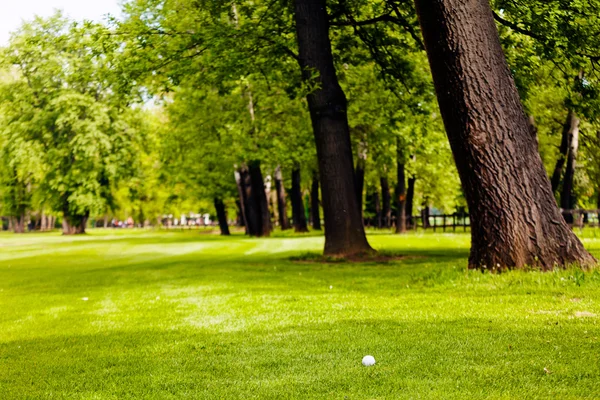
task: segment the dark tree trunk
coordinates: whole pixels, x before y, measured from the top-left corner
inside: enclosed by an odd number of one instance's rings
[[[318,175],[315,173],[313,173],[313,176],[311,188],[311,209],[312,225],[314,230],[321,230],[320,204],[319,199],[319,184]]]
[[[282,174],[280,165],[275,170],[275,182],[277,197],[277,202],[279,218],[279,223],[282,230],[290,229],[290,225],[287,213],[287,209],[285,189],[284,188]]]
[[[301,174],[300,169],[294,168],[292,172],[292,185],[290,193],[290,197],[292,205],[292,209],[293,225],[295,232],[303,233],[304,232],[308,232],[308,229],[303,199],[301,187]]]
[[[573,195],[574,179],[579,141],[579,119],[571,112],[569,113],[574,115],[571,119],[568,136],[568,152],[566,168],[563,181],[563,185],[561,195],[561,208],[565,210],[571,210],[575,207],[575,203]],[[572,223],[574,222],[572,214],[564,214],[567,223]]]
[[[271,219],[262,172],[261,170],[260,161],[253,161],[248,164],[248,169],[250,177],[250,183],[252,187],[252,204],[256,207],[257,217],[256,236],[263,237],[267,237],[270,235],[271,227]]]
[[[245,227],[245,220],[243,214],[243,207],[239,199],[237,199],[236,202],[237,215],[236,220],[236,225],[239,227]]]
[[[568,156],[569,148],[569,138],[574,130],[579,128],[579,120],[573,111],[569,110],[565,124],[563,126],[562,135],[558,158],[551,179],[551,184],[553,193],[556,193],[559,187],[564,166]]]
[[[554,199],[551,186],[538,152],[537,137],[531,129],[501,47],[498,34],[488,0],[415,0],[433,76],[440,108],[469,207],[472,231],[472,243],[469,267],[479,269],[521,268],[529,265],[549,269],[557,265],[576,263],[587,265],[596,263],[563,219]]]
[[[408,186],[406,200],[405,213],[408,225],[411,229],[414,225],[413,215],[414,211],[414,196],[415,192],[416,176],[411,176],[408,180]]]
[[[392,214],[391,205],[391,199],[389,183],[387,177],[381,177],[380,180],[382,195],[381,200],[382,208],[381,213],[383,221],[383,225],[386,229],[391,227],[391,212]]]
[[[225,236],[229,236],[230,234],[228,223],[226,210],[224,202],[219,198],[214,197],[214,204],[221,233],[221,235]]]
[[[261,220],[260,206],[256,200],[256,196],[253,194],[254,190],[250,173],[248,168],[242,168],[240,171],[242,188],[244,192],[244,205],[246,224],[247,234],[253,237],[260,236],[262,231]]]
[[[365,252],[372,250],[366,238],[359,206],[355,194],[352,152],[347,115],[347,103],[345,95],[338,82],[332,56],[329,34],[328,18],[325,0],[295,0],[295,18],[299,51],[299,61],[304,80],[311,86],[318,88],[307,96],[317,150],[325,225],[325,255],[347,255]]]
[[[406,206],[406,188],[405,165],[405,159],[404,152],[399,139],[398,138],[397,145],[397,182],[395,194],[396,194],[396,233],[406,233],[406,214],[405,210]]]
[[[68,204],[63,207],[63,219],[62,223],[63,231],[63,235],[77,235],[86,233],[86,228],[87,222],[89,218],[89,212],[85,212],[84,214],[75,214],[70,212]]]
[[[239,168],[235,173],[235,178],[238,190],[239,199],[237,203],[239,212],[238,218],[241,217],[240,221],[245,228],[245,234],[250,235],[249,225],[246,214],[246,206],[248,201],[246,197],[246,188],[245,184],[247,179],[246,177],[247,173],[247,168]]]

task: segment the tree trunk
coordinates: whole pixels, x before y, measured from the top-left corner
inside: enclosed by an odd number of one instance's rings
[[[347,101],[345,95],[338,82],[332,56],[329,34],[328,18],[325,0],[295,0],[295,18],[299,51],[299,61],[305,83],[316,89],[307,96],[317,150],[321,183],[322,202],[325,222],[325,254],[342,256],[366,252],[372,250],[366,238],[359,206],[355,194],[352,152],[347,115]]]
[[[293,224],[295,231],[301,233],[308,232],[307,222],[306,217],[301,188],[301,174],[300,169],[294,168],[292,172],[292,185],[290,195],[292,206],[292,210]]]
[[[287,213],[286,195],[283,182],[282,174],[280,165],[275,170],[275,182],[277,198],[277,202],[279,218],[279,222],[281,230],[285,230],[290,229],[290,225]]]
[[[254,237],[260,236],[262,230],[261,223],[260,205],[257,203],[251,178],[248,168],[243,168],[240,170],[241,184],[243,191],[245,216],[247,232],[248,235]]]
[[[237,202],[239,213],[238,217],[239,221],[245,228],[245,233],[250,236],[250,232],[248,228],[248,224],[245,207],[247,202],[246,195],[245,182],[247,171],[245,168],[241,168],[234,173],[237,186],[239,199]]]
[[[580,120],[576,117],[574,113],[570,112],[570,114],[573,114],[569,128],[568,139],[568,150],[567,163],[563,181],[563,185],[561,195],[561,208],[565,210],[571,210],[575,208],[575,203],[573,195],[574,179],[579,141],[579,124]],[[572,214],[564,214],[567,223],[572,223],[574,222]]]
[[[89,211],[84,214],[74,214],[69,211],[69,206],[65,205],[63,208],[63,235],[77,235],[86,233],[86,228],[87,222],[89,218]]]
[[[408,180],[408,187],[407,191],[406,202],[405,213],[407,221],[407,225],[412,229],[414,225],[413,215],[414,211],[414,196],[415,192],[416,176],[411,176]]]
[[[565,222],[558,208],[538,151],[537,137],[531,129],[501,47],[498,34],[488,0],[415,0],[426,46],[441,112],[468,203],[471,220],[472,243],[469,268],[494,270],[538,266],[547,270],[559,265],[574,263],[589,265],[596,262]]]
[[[391,228],[391,212],[392,214],[391,205],[391,199],[389,183],[387,177],[381,177],[380,180],[381,190],[382,194],[381,198],[382,202],[381,201],[382,208],[381,213],[383,221],[383,227],[387,228]]]
[[[20,234],[25,233],[25,221],[26,219],[25,214],[21,214],[21,215],[10,217],[12,222],[12,229],[14,233]]]
[[[311,190],[311,206],[312,226],[314,230],[321,230],[320,204],[319,199],[319,185],[318,174],[314,173],[313,172],[313,176]]]
[[[373,191],[372,198],[374,203],[375,211],[375,217],[376,221],[375,222],[376,226],[378,229],[382,229],[384,225],[383,217],[382,212],[381,205],[381,201],[379,193],[377,189],[377,187],[375,187],[374,193]]]
[[[227,217],[225,205],[221,198],[214,197],[214,204],[221,233],[221,235],[225,236],[229,236],[230,234]]]
[[[269,210],[267,195],[266,194],[264,181],[261,169],[260,161],[253,161],[248,164],[248,168],[251,179],[253,201],[257,207],[259,218],[258,232],[257,236],[262,237],[266,237],[270,236],[271,228],[271,218]]]
[[[397,141],[397,178],[396,193],[396,233],[406,233],[406,214],[405,210],[406,206],[406,188],[405,165],[405,160],[403,148],[400,142],[400,138]]]
[[[569,137],[571,136],[574,129],[578,129],[579,124],[579,120],[573,111],[569,110],[565,124],[563,126],[562,135],[558,158],[551,179],[552,192],[555,193],[558,189],[563,171],[564,165],[567,159],[569,148]]]
[[[356,197],[361,216],[361,221],[363,216],[364,206],[363,201],[365,173],[367,154],[366,146],[362,141],[358,147],[358,151],[356,167],[354,176],[355,178],[355,185]]]

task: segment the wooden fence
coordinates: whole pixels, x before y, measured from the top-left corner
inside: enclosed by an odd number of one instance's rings
[[[461,231],[466,232],[470,225],[470,218],[468,213],[455,213],[453,214],[444,214],[424,216],[420,215],[407,217],[406,224],[407,230],[431,229],[435,232],[454,232]],[[600,209],[586,210],[579,209],[577,210],[561,210],[562,214],[568,224],[573,228],[596,227],[600,227]],[[365,218],[365,226],[378,228],[379,224],[377,218]],[[395,217],[392,217],[391,226],[395,226],[396,222]]]

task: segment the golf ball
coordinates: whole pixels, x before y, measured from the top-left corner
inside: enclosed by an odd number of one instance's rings
[[[362,364],[365,366],[373,366],[375,363],[375,358],[369,354],[362,359]]]

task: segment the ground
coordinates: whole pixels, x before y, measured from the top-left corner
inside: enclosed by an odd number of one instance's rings
[[[5,399],[437,399],[600,399],[600,271],[513,272],[497,275],[466,271],[469,237],[465,234],[369,235],[374,248],[405,257],[378,263],[318,263],[308,252],[319,252],[324,245],[320,236],[285,237],[257,240],[236,236],[226,239],[196,231],[176,232],[93,231],[84,237],[62,237],[57,234],[0,235],[0,398]],[[600,257],[600,240],[590,231],[583,243]],[[369,353],[378,360],[374,367],[363,367],[360,360]]]

